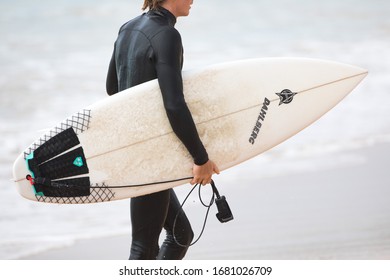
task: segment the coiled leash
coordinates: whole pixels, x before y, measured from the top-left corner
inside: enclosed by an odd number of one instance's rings
[[[229,221],[233,220],[233,215],[225,197],[220,195],[213,180],[212,180],[210,184],[212,188],[213,194],[209,203],[210,204],[205,204],[202,199],[201,194],[201,184],[195,184],[184,200],[179,209],[175,217],[173,228],[173,236],[176,244],[182,247],[189,247],[197,243],[203,234],[206,224],[208,217],[209,212],[212,205],[215,201],[217,208],[218,212],[216,215],[217,219],[222,223],[225,223]],[[191,194],[198,186],[198,193],[199,199],[203,206],[207,208],[206,213],[201,232],[198,237],[195,241],[191,243],[186,245],[182,244],[178,241],[176,237],[175,232],[176,223],[177,219],[181,213],[184,205]],[[68,191],[72,188],[73,189],[82,189],[87,187],[85,186],[80,186],[72,184],[68,184],[60,183],[51,180],[47,178],[40,177],[34,178],[30,175],[26,175],[26,179],[30,181],[30,185],[39,184],[43,186],[49,187],[54,190],[61,190],[61,193]],[[157,184],[166,183],[176,182],[184,180],[192,179],[194,177],[188,177],[184,178],[166,181],[156,182],[150,183],[129,185],[117,186],[91,186],[86,188],[97,189],[102,189],[107,188],[114,189],[129,188],[134,187],[149,186]]]
[[[213,194],[209,203],[210,204],[205,204],[202,199],[201,194],[201,185],[199,184],[194,185],[194,186],[188,194],[181,205],[175,217],[173,225],[173,231],[172,233],[176,244],[182,247],[189,247],[197,243],[203,234],[206,224],[208,217],[209,212],[212,205],[215,201],[217,208],[218,212],[216,215],[217,218],[221,223],[225,223],[234,219],[233,215],[229,206],[226,200],[225,196],[220,196],[220,195],[213,180],[212,179],[210,184],[212,188]],[[203,206],[207,208],[203,224],[202,229],[198,237],[195,241],[191,243],[186,245],[179,242],[176,237],[175,232],[176,223],[177,219],[182,212],[182,208],[191,194],[198,186],[198,193],[199,199]]]

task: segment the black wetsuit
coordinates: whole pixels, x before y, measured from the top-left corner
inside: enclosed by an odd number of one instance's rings
[[[176,20],[175,16],[165,9],[160,9],[147,12],[123,25],[120,29],[114,48],[114,52],[109,67],[107,79],[107,93],[111,95],[128,88],[157,78],[160,86],[165,109],[173,130],[192,156],[195,164],[202,165],[208,161],[208,155],[200,139],[190,112],[184,98],[181,72],[183,63],[183,49],[180,35],[174,27]],[[172,229],[174,218],[180,209],[180,205],[173,190],[169,190],[131,199],[132,241],[130,259],[182,259],[188,249],[176,244],[173,238]],[[180,244],[189,244],[194,236],[189,222],[183,211],[176,222],[175,235]],[[158,244],[159,236],[163,226],[167,232],[167,237],[160,250]]]

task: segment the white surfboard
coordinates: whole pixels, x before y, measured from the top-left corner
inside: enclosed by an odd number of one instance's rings
[[[188,152],[175,135],[167,119],[157,81],[154,80],[106,98],[73,115],[44,135],[24,151],[14,162],[14,177],[19,193],[27,199],[43,202],[58,203],[88,203],[109,201],[144,195],[188,183],[192,174],[192,160]],[[200,136],[209,154],[222,171],[262,153],[275,146],[297,133],[315,121],[332,108],[354,89],[367,74],[366,70],[352,66],[328,61],[298,58],[269,58],[240,61],[216,65],[202,69],[183,73],[185,98],[192,114]]]

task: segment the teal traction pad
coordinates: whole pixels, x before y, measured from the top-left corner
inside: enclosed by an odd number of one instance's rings
[[[82,147],[73,148],[80,144],[76,134],[72,127],[61,132],[40,145],[35,151],[26,156],[26,161],[32,177],[36,179],[33,187],[37,196],[71,197],[76,196],[86,196],[90,195],[90,181],[88,176],[71,179],[64,179],[71,177],[87,174],[89,173],[86,159]]]

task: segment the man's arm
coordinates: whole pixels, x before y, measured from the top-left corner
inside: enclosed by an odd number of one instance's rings
[[[170,123],[176,135],[184,144],[194,159],[195,164],[202,165],[208,161],[208,155],[200,139],[194,122],[185,100],[183,92],[183,86],[181,70],[182,60],[182,47],[180,35],[175,29],[170,29],[160,35],[161,39],[155,38],[154,48],[156,59],[156,68],[158,80],[162,94],[165,109]]]
[[[182,44],[180,34],[174,29],[169,29],[165,32],[161,32],[155,40],[153,45],[155,54],[156,64],[156,68],[158,80],[162,94],[164,105],[168,118],[173,130],[177,136],[185,146],[193,158],[195,164],[193,170],[194,178],[190,183],[197,183],[206,184],[210,182],[213,173],[219,173],[217,166],[211,161],[209,161],[208,155],[199,136],[191,114],[185,101],[183,92],[182,71]]]

